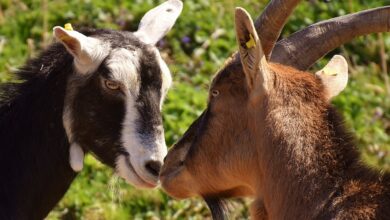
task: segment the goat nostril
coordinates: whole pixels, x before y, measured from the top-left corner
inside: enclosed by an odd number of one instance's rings
[[[146,169],[154,176],[159,176],[159,173],[161,169],[162,165],[163,164],[159,161],[148,161],[145,166]]]

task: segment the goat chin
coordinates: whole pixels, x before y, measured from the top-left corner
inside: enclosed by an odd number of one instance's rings
[[[79,144],[75,143],[72,143],[70,147],[69,158],[69,162],[72,169],[76,172],[80,172],[83,168],[84,153],[82,149]]]

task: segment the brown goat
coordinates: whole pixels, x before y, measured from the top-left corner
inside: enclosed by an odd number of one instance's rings
[[[273,40],[261,42],[250,17],[243,9],[237,8],[236,13],[236,29],[239,52],[231,58],[212,81],[207,109],[191,126],[181,139],[169,152],[160,175],[162,186],[167,193],[177,198],[185,198],[193,196],[201,196],[206,199],[213,213],[213,218],[224,218],[220,206],[220,198],[247,196],[256,198],[251,207],[251,215],[253,219],[390,219],[390,175],[372,170],[361,164],[353,139],[344,127],[342,119],[331,105],[330,99],[346,88],[348,69],[345,59],[340,56],[335,56],[324,69],[314,75],[289,67],[267,61],[267,57],[279,57],[270,52],[274,46]],[[307,57],[313,62],[336,45],[333,41],[331,46],[319,48],[322,52]],[[294,65],[300,69],[305,69],[313,63],[305,61]],[[383,15],[389,17],[390,12],[387,6]],[[347,38],[341,37],[337,43],[343,43]],[[286,19],[281,18],[281,27]],[[288,5],[295,1],[286,1]],[[273,37],[276,40],[280,32]],[[266,10],[265,14],[273,14]],[[313,45],[312,41],[306,45]]]

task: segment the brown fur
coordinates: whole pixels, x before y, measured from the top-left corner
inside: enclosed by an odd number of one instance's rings
[[[321,81],[314,75],[277,64],[269,64],[268,68],[271,78],[267,82],[270,89],[264,94],[256,99],[251,98],[240,61],[236,58],[228,62],[213,80],[207,109],[190,128],[183,137],[169,152],[161,174],[162,187],[172,196],[182,198],[199,195],[203,197],[224,198],[240,196],[250,196],[256,199],[251,208],[251,217],[256,219],[390,219],[390,176],[370,169],[360,163],[353,139],[344,127],[343,121],[327,99],[325,89]],[[217,97],[212,96],[214,90],[220,91]]]

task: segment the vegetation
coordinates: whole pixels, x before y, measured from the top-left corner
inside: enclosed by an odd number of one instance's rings
[[[218,1],[197,0],[185,2],[183,14],[167,38],[158,43],[164,57],[169,64],[173,74],[174,84],[168,96],[163,110],[167,144],[173,145],[205,107],[208,85],[213,74],[222,66],[225,59],[236,49],[233,25],[233,10],[235,6],[242,6],[248,9],[253,16],[258,15],[268,0],[222,0]],[[37,0],[0,0],[0,83],[15,80],[12,73],[30,57],[35,56],[52,41],[51,27],[71,22],[75,27],[87,26],[128,30],[135,30],[143,14],[161,1],[153,0],[135,0],[131,1],[109,0],[79,0],[59,1]],[[316,64],[312,70],[320,69],[335,52],[344,55],[348,60],[351,66],[350,82],[346,90],[333,101],[344,115],[351,130],[356,134],[358,146],[361,150],[363,159],[369,164],[379,169],[390,170],[390,92],[388,51],[390,51],[390,34],[373,34],[356,39],[352,42],[337,49]],[[177,201],[170,198],[160,190],[136,190],[117,177],[113,177],[113,172],[88,155],[85,167],[63,199],[47,218],[50,219],[192,219],[211,218],[204,203],[199,199]],[[312,0],[302,1],[283,32],[283,36],[287,36],[291,33],[318,21],[361,10],[390,4],[390,0],[374,1],[353,0],[341,1],[335,0],[327,1]],[[234,219],[247,217],[247,201],[240,201],[231,204],[232,215]]]

